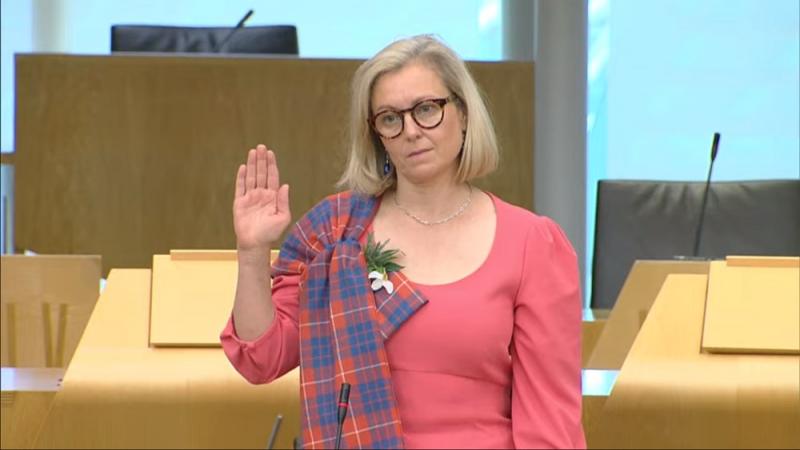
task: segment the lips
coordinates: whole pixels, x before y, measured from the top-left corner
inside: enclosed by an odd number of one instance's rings
[[[409,158],[413,158],[414,157],[430,151],[430,149],[422,149],[413,152],[408,155]]]

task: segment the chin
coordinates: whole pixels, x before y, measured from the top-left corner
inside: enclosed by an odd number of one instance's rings
[[[438,178],[444,175],[446,171],[441,168],[426,165],[422,165],[404,171],[402,172],[403,178],[412,183],[417,184],[423,184]]]

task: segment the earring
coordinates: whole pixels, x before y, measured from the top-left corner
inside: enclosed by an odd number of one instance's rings
[[[387,176],[391,171],[391,165],[389,157],[387,153],[389,152],[385,153],[385,160],[383,168],[383,172],[384,176]]]

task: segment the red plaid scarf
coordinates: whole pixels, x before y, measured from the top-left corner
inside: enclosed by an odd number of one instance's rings
[[[345,192],[328,197],[313,208],[297,223],[288,236],[273,267],[273,275],[301,274],[299,323],[300,343],[302,444],[306,448],[334,448],[337,426],[338,392],[343,381],[351,384],[350,404],[342,435],[342,448],[403,448],[402,429],[391,381],[391,376],[383,343],[406,319],[427,302],[399,271],[390,273],[390,279],[396,288],[390,296],[384,289],[372,292],[360,239],[377,212],[378,200],[374,197]]]

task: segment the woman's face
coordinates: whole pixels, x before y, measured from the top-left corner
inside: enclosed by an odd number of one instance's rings
[[[397,71],[385,74],[379,77],[374,85],[371,103],[372,115],[385,126],[399,126],[402,121],[402,132],[395,138],[379,137],[396,170],[399,182],[407,181],[416,184],[422,184],[444,177],[454,177],[457,171],[459,154],[462,144],[465,119],[459,107],[452,100],[451,94],[436,73],[421,63],[411,63]],[[428,99],[451,99],[442,106],[443,118],[439,124],[431,128],[424,127],[435,123],[438,118],[437,105],[429,103],[420,103]],[[414,112],[406,112],[401,115],[380,115],[386,111],[399,111],[418,106]],[[423,126],[413,120],[414,113]]]

